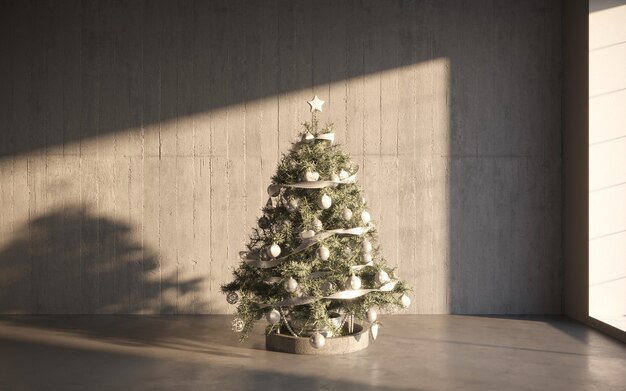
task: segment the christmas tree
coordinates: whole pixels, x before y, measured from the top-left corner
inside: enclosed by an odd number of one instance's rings
[[[378,329],[378,310],[390,311],[408,307],[410,300],[406,293],[410,289],[394,275],[394,269],[388,266],[378,245],[377,234],[361,190],[356,181],[358,166],[335,143],[331,125],[320,128],[315,113],[322,110],[323,102],[317,96],[309,102],[313,114],[311,123],[305,123],[299,142],[294,143],[288,154],[283,155],[268,191],[270,197],[244,251],[240,253],[242,261],[233,274],[235,279],[221,287],[230,304],[237,304],[237,315],[232,323],[233,331],[242,333],[241,339],[246,338],[255,321],[265,317],[268,323],[267,333],[287,333],[295,337],[307,337],[315,348],[323,347],[327,338],[344,336],[354,332],[354,319],[366,319],[370,324],[370,331],[375,340]]]

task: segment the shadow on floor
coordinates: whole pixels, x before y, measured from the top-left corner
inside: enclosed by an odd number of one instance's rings
[[[409,388],[367,384],[372,378],[365,377],[354,380],[354,375],[346,374],[344,380],[333,379],[337,374],[330,375],[322,371],[314,376],[301,373],[306,362],[306,357],[288,355],[294,366],[291,370],[283,365],[287,362],[283,354],[277,358],[281,364],[272,369],[272,357],[257,357],[230,355],[214,356],[156,352],[118,351],[71,346],[45,342],[24,342],[0,337],[0,346],[4,354],[0,354],[0,389],[72,390],[76,389],[105,390],[126,388],[136,390],[170,390],[174,389],[195,390],[327,390],[358,391],[377,390],[383,391],[404,390]],[[315,366],[315,362],[309,362],[309,366]]]
[[[207,316],[195,315],[160,316],[118,315],[6,315],[0,317],[0,324],[17,325],[25,329],[35,329],[45,333],[50,332],[69,338],[77,338],[88,341],[104,342],[113,346],[144,347],[154,347],[188,352],[241,357],[248,357],[245,353],[240,354],[231,348],[265,350],[264,340],[262,336],[263,331],[258,326],[254,331],[253,336],[242,343],[238,343],[238,335],[233,334],[232,338],[224,338],[224,332],[230,330],[232,317],[228,315],[213,315]]]

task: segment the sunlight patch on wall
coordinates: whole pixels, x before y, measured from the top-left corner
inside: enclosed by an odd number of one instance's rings
[[[51,313],[225,313],[232,310],[219,291],[219,285],[227,280],[267,198],[266,190],[281,155],[296,139],[302,123],[312,118],[306,101],[316,94],[326,101],[323,112],[318,116],[321,124],[333,123],[337,139],[360,166],[359,181],[363,187],[380,235],[384,256],[415,289],[412,313],[446,313],[448,309],[448,177],[450,69],[447,58],[439,58],[293,91],[153,123],[146,123],[100,135],[86,134],[80,139],[4,157],[0,161],[0,266],[0,283],[13,287],[20,300],[0,302],[0,312]]]
[[[626,0],[598,0],[590,2],[589,29],[589,194],[589,315],[613,326],[626,330],[626,275],[626,111],[626,23]]]

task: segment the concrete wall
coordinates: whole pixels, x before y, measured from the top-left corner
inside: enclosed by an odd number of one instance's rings
[[[305,101],[316,94],[328,102],[320,119],[335,123],[337,138],[362,166],[360,181],[366,191],[385,254],[414,289],[411,313],[557,313],[561,311],[560,78],[561,12],[559,1],[280,2],[240,1],[231,2],[13,2],[2,6],[1,21],[0,117],[0,313],[222,313],[231,310],[217,289],[227,279],[265,200],[265,190],[281,152],[286,151],[301,122],[311,118]]]
[[[589,236],[588,202],[589,196],[588,185],[589,181],[588,114],[588,82],[589,78],[588,57],[588,2],[584,0],[578,0],[563,3],[563,101],[562,110],[563,144],[563,236],[564,282],[563,312],[574,319],[582,320],[588,317],[588,266]]]

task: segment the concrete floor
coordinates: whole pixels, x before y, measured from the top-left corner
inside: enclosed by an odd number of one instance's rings
[[[367,350],[343,356],[299,356],[265,351],[262,328],[246,342],[239,344],[236,335],[230,331],[230,316],[133,317],[128,316],[0,316],[0,390],[106,390],[115,389],[138,390],[364,390],[626,390],[626,346],[582,325],[560,317],[530,317],[514,318],[430,315],[385,316],[379,338]]]

